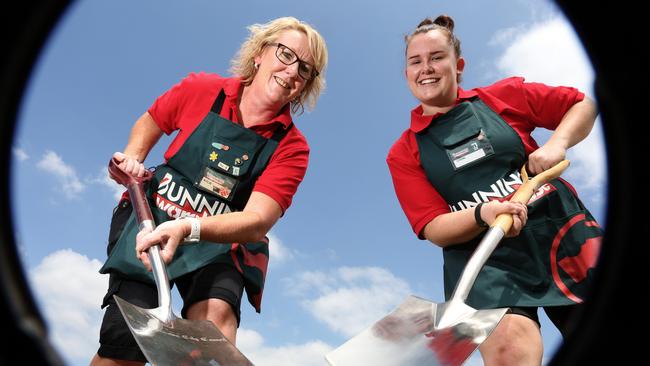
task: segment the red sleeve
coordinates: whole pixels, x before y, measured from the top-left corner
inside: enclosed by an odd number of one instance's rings
[[[555,130],[566,113],[573,105],[584,99],[584,94],[575,88],[562,86],[554,87],[539,83],[522,83],[523,89],[524,97],[528,105],[532,122],[538,127],[543,127],[551,130]]]
[[[154,120],[165,134],[169,135],[175,131],[180,130],[164,154],[165,160],[169,160],[179,149],[208,113],[217,94],[226,79],[216,74],[200,73],[192,73],[157,98],[148,111]]]
[[[207,89],[213,84],[214,77],[209,77],[204,73],[191,73],[173,86],[163,94],[156,99],[148,111],[162,130],[168,135],[180,128],[186,126],[180,126],[179,124],[181,117],[186,115],[188,111],[192,111],[196,109],[197,98],[205,94]],[[203,119],[198,118],[197,125]],[[204,107],[205,103],[201,103],[200,107]],[[203,115],[208,114],[206,111]]]
[[[271,158],[266,168],[258,179],[253,189],[255,191],[263,193],[271,197],[281,206],[283,213],[291,206],[292,199],[304,177],[307,169],[309,157],[309,147],[305,138],[299,130],[294,126],[281,141]]]
[[[407,218],[418,238],[423,239],[422,232],[425,226],[436,217],[449,211],[448,205],[428,180],[419,160],[419,152],[414,134],[407,129],[391,148],[386,159],[392,178],[395,191],[399,202]]]

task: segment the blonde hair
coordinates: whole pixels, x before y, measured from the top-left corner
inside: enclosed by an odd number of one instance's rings
[[[325,88],[324,72],[328,59],[327,47],[323,38],[312,26],[293,17],[281,17],[264,24],[254,24],[248,27],[250,35],[242,44],[237,54],[231,61],[231,73],[240,77],[244,85],[250,85],[256,73],[256,69],[254,60],[269,43],[275,42],[280,32],[287,30],[295,30],[303,32],[307,37],[311,54],[314,60],[314,65],[319,75],[308,81],[305,87],[299,96],[291,102],[291,109],[295,114],[299,109],[301,114],[306,103],[309,110],[313,110],[320,94]]]

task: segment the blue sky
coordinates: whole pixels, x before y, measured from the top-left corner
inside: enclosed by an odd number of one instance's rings
[[[441,249],[415,237],[396,200],[385,160],[388,149],[408,125],[409,112],[417,103],[404,82],[404,36],[425,17],[446,13],[454,17],[467,65],[462,86],[468,90],[513,75],[553,85],[574,85],[592,96],[593,72],[570,26],[554,4],[531,0],[471,1],[364,1],[327,2],[291,1],[159,1],[90,0],[74,3],[51,36],[35,68],[21,106],[12,159],[12,204],[19,250],[34,293],[49,326],[51,340],[69,365],[86,365],[96,350],[101,314],[99,307],[108,279],[96,272],[106,257],[105,249],[111,213],[121,189],[107,179],[105,167],[113,152],[124,149],[131,126],[156,97],[191,72],[204,71],[228,75],[229,62],[247,34],[246,26],[290,14],[313,25],[326,39],[331,60],[325,73],[327,86],[315,110],[294,119],[312,147],[309,169],[290,209],[271,232],[271,260],[261,315],[244,303],[238,345],[256,365],[325,365],[323,355],[391,311],[409,294],[443,302]],[[590,137],[568,153],[573,163],[565,175],[603,225],[606,183],[604,150],[599,123]],[[547,358],[561,340],[557,332],[540,311]],[[148,167],[162,162],[162,152],[172,138],[164,136],[148,157]],[[535,134],[541,143],[549,136],[545,131]],[[469,364],[481,365],[476,355]]]

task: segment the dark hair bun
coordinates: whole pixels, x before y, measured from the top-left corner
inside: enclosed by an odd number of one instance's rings
[[[438,16],[433,23],[446,28],[450,30],[449,31],[453,33],[454,27],[455,24],[453,19],[449,16],[444,14]]]

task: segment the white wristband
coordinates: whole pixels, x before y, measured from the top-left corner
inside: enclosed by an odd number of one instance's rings
[[[190,234],[186,237],[184,239],[184,243],[191,243],[198,242],[200,239],[200,235],[201,227],[199,219],[194,217],[186,217],[185,219],[189,220],[191,226],[191,230]]]

